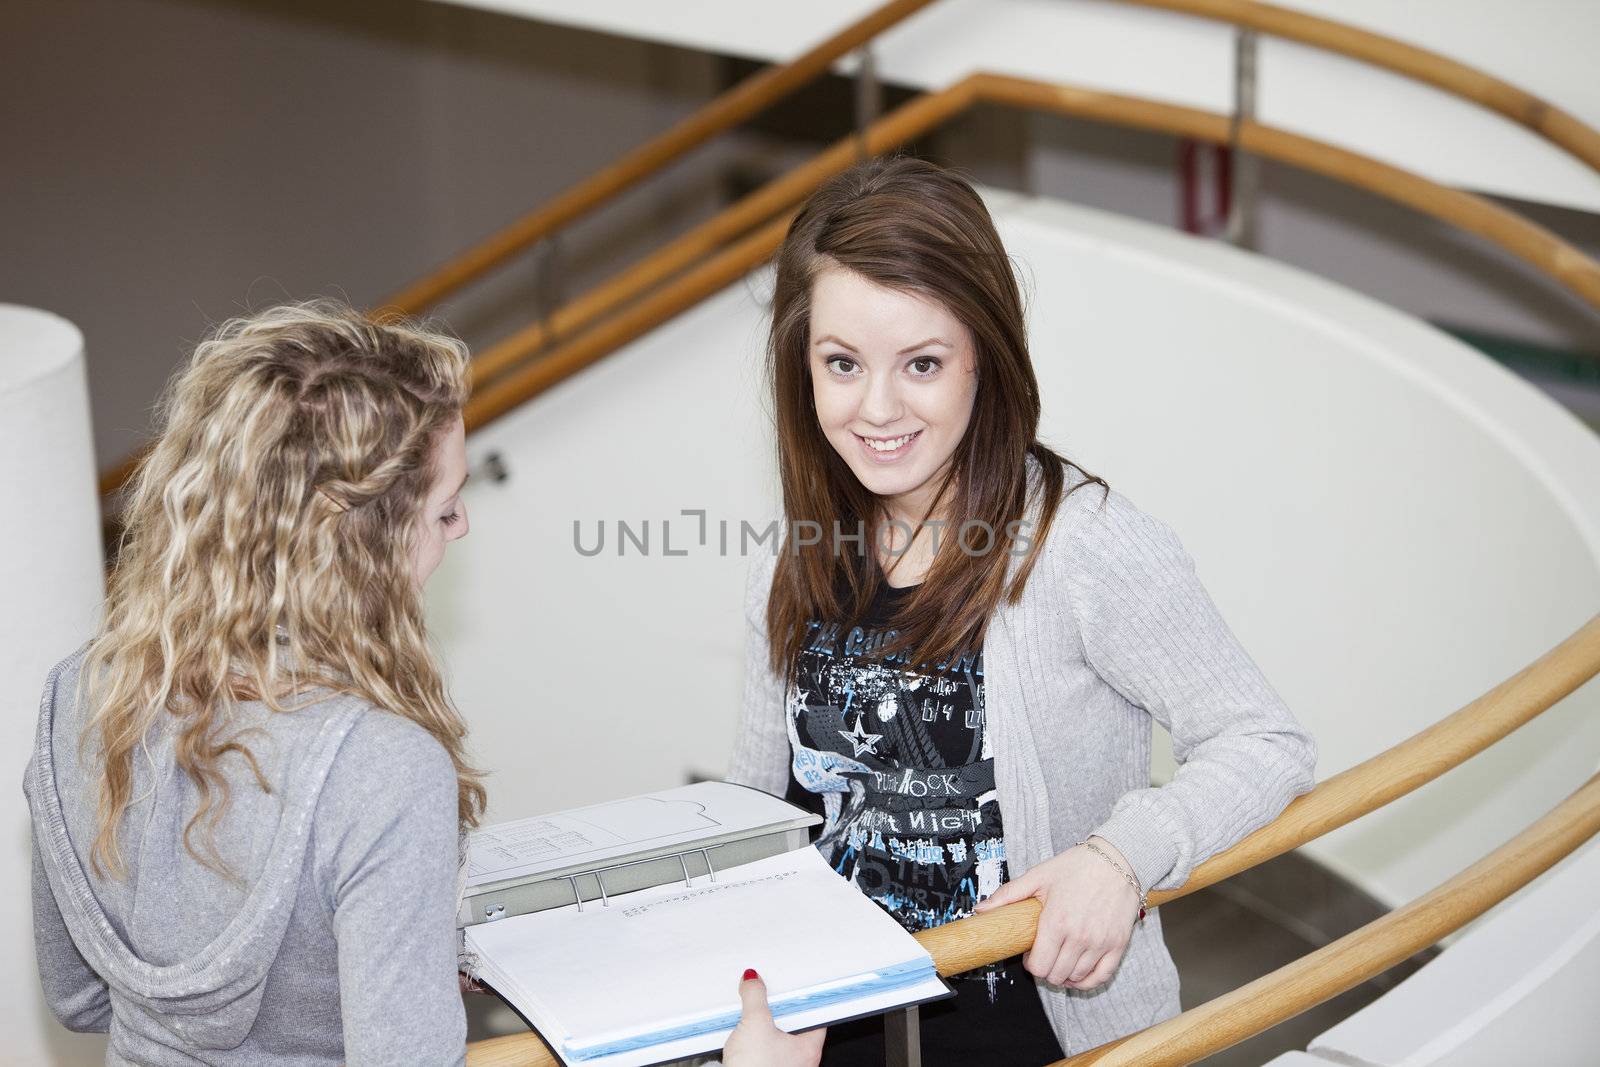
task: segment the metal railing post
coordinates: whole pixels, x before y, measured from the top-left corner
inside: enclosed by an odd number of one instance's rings
[[[866,159],[870,154],[867,138],[868,130],[878,119],[882,110],[882,88],[876,72],[875,54],[869,43],[856,52],[857,66],[855,77],[855,129],[858,158]]]
[[[1230,210],[1225,233],[1227,240],[1240,247],[1255,251],[1258,241],[1258,202],[1260,159],[1243,149],[1240,143],[1240,130],[1243,122],[1256,120],[1256,108],[1258,34],[1254,29],[1241,27],[1235,31],[1234,52],[1234,105],[1229,129],[1230,189]]]
[[[884,1016],[885,1034],[885,1067],[921,1067],[920,1046],[920,1028],[919,1009],[915,1004],[904,1009],[890,1012]]]

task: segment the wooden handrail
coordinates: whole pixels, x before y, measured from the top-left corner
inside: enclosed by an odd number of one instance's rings
[[[100,495],[104,497],[116,492],[127,482],[151,447],[148,442],[139,447],[112,467],[101,473],[98,480],[98,490]]]
[[[799,203],[826,178],[859,160],[864,146],[868,155],[882,153],[938,126],[970,106],[976,82],[969,77],[940,93],[920,95],[873,124],[861,137],[848,137],[751,193],[611,279],[531,325],[479,353],[473,362],[474,383],[482,385],[552,342],[568,336],[677,273],[777,214]]]
[[[1421,47],[1337,21],[1270,4],[1243,0],[1125,0],[1125,2],[1226,22],[1350,57],[1431,85],[1503,115],[1561,147],[1596,170],[1600,170],[1600,133],[1552,103],[1476,68]]]
[[[928,5],[933,0],[892,0],[786,64],[764,68],[664,132],[487,239],[457,256],[434,272],[379,305],[413,315],[547,235],[622,192],[715,135],[751,117],[824,73],[834,62]]]
[[[1223,21],[1336,52],[1432,85],[1519,122],[1600,171],[1600,133],[1553,105],[1517,87],[1460,62],[1398,40],[1324,18],[1250,0],[1126,0],[1132,3]],[[850,137],[738,203],[734,208],[686,235],[647,260],[554,313],[546,322],[536,322],[480,353],[475,363],[477,381],[487,380],[546,345],[571,333],[779,210],[799,200],[814,184],[809,181],[811,167],[834,173],[828,164],[839,155],[846,157],[861,141]],[[884,133],[877,138],[885,144],[870,151],[879,152],[910,139],[915,133],[897,137]],[[948,99],[940,92],[919,97],[914,104]],[[968,87],[971,77],[951,88]]]
[[[536,1033],[528,1032],[485,1039],[467,1044],[466,1067],[562,1067],[561,1062]]]
[[[1276,819],[1194,868],[1184,886],[1149,893],[1150,904],[1160,906],[1289,851],[1380,808],[1451,770],[1549,709],[1600,672],[1600,614],[1535,661],[1448,716],[1378,754],[1326,780],[1290,803]],[[1179,1021],[1227,1000],[1232,1005],[1248,1002],[1239,995],[1266,980],[1282,984],[1273,997],[1299,1005],[1247,1032],[1199,1015],[1202,1038],[1219,1041],[1184,1059],[1161,1059],[1161,1063],[1186,1063],[1234,1043],[1372,977],[1459,927],[1534,877],[1600,829],[1600,775],[1518,837],[1421,898],[1265,978],[1147,1031],[1187,1052],[1194,1050]],[[1040,910],[1037,900],[1026,900],[913,935],[933,957],[939,973],[948,976],[1005,959],[1031,948]],[[530,1032],[475,1042],[468,1050],[473,1067],[542,1067],[556,1062],[537,1035]],[[1106,1060],[1107,1064],[1145,1064],[1149,1046],[1139,1044],[1137,1058]],[[1138,1034],[1083,1055],[1103,1055]],[[1249,1019],[1267,1018],[1274,1008],[1262,1004]],[[1509,863],[1504,872],[1493,873],[1499,862]]]
[[[1294,799],[1277,818],[1196,867],[1182,888],[1149,892],[1150,904],[1160,905],[1210,885],[1301,846],[1378,809],[1447,772],[1533,719],[1600,672],[1600,618],[1599,614],[1530,665],[1446,717],[1380,753],[1319,783],[1313,790]],[[936,956],[942,974],[955,974],[1026,951],[1031,945],[1038,907],[1022,902],[926,931],[916,936]]]
[[[472,394],[464,412],[467,430],[475,430],[551,388],[624,345],[713,294],[763,263],[781,242],[792,215],[786,214],[676,279],[671,285],[654,292],[570,343],[556,347],[540,359],[526,363]]]
[[[1534,266],[1600,310],[1600,264],[1545,229],[1476,194],[1449,187],[1364,155],[1249,120],[1238,124],[1238,141],[1247,151],[1316,172],[1365,189],[1486,238]],[[979,76],[978,97],[984,100],[1182,135],[1220,143],[1228,143],[1231,116],[1141,99],[1008,76],[987,74]]]
[[[1526,261],[1600,310],[1600,264],[1548,231],[1481,196],[1448,187],[1365,156],[1258,123],[1244,122],[1237,127],[1238,140],[1247,150],[1356,185],[1481,236]],[[772,224],[651,292],[647,298],[596,330],[559,345],[532,361],[549,332],[535,326],[493,348],[493,367],[502,375],[481,385],[467,408],[468,427],[480,427],[659,325],[764,261],[781,243],[783,227]],[[1226,143],[1232,131],[1230,116],[1160,102],[1002,75],[977,73],[943,91],[916,98],[873,124],[863,135],[874,151],[911,140],[981,101],[1044,111]],[[758,207],[790,203],[851,163],[856,138],[842,140],[804,165],[796,175],[777,179],[582,300],[558,310],[552,318],[564,332],[577,330],[603,309],[615,308],[654,286],[694,249],[711,245],[711,234],[741,230]]]
[[[1260,978],[1149,1028],[1055,1063],[1053,1067],[1183,1067],[1256,1035],[1386,970],[1486,912],[1600,832],[1600,774],[1596,775],[1527,829],[1431,891],[1352,932]]]
[[[787,211],[826,179],[855,163],[863,142],[870,153],[881,153],[936,127],[972,105],[979,80],[971,76],[940,93],[920,95],[871,125],[861,138],[849,137],[755,192],[580,299],[553,312],[548,325],[534,324],[490,349],[475,362],[475,388],[465,414],[469,430],[486,424],[736,280],[765,261],[780,244],[792,213]],[[572,333],[609,311],[636,298],[722,242],[721,235],[746,232],[755,222],[770,219],[774,211],[786,211],[781,217],[701,263],[589,333],[547,352],[536,361],[527,360],[552,338]]]

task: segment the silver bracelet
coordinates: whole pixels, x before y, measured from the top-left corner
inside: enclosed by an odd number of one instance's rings
[[[1086,839],[1077,843],[1084,846],[1103,858],[1115,868],[1123,876],[1139,895],[1139,912],[1138,919],[1141,920],[1145,917],[1148,906],[1148,898],[1146,893],[1140,886],[1136,878],[1113,857],[1091,841]]]

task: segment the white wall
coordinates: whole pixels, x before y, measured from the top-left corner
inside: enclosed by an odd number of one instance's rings
[[[1322,743],[1322,779],[1414,733],[1516,671],[1581,624],[1600,600],[1600,440],[1547,398],[1475,352],[1393,309],[1272,261],[1152,226],[1054,203],[995,197],[1007,243],[1030,277],[1035,360],[1045,397],[1047,439],[1175,527],[1241,640]],[[472,438],[472,453],[504,452],[512,480],[468,486],[474,533],[451,553],[435,582],[432,609],[479,758],[491,768],[492,817],[506,818],[666,785],[725,767],[740,690],[742,560],[694,544],[685,558],[660,555],[660,521],[671,518],[675,547],[692,528],[677,513],[703,507],[716,520],[762,519],[772,513],[771,438],[758,374],[762,315],[759,275],[711,300]],[[1390,905],[1418,895],[1521,828],[1593,772],[1600,743],[1599,692],[1592,685],[1490,751],[1413,796],[1307,849]],[[571,524],[654,519],[653,555],[582,557],[573,549]]]
[[[0,1046],[0,1063],[95,1063],[103,1060],[103,1038],[67,1033],[53,1018],[44,1004],[33,962],[32,913],[28,889],[31,869],[29,817],[20,784],[33,747],[40,696],[48,670],[91,636],[102,594],[102,568],[82,336],[70,322],[38,309],[0,303],[0,480],[8,505],[8,519],[0,528],[0,704],[7,710],[0,723],[0,885],[0,955],[8,964],[0,973],[0,996],[8,1007],[6,1034]]]

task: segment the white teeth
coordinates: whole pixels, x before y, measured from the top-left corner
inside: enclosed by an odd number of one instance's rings
[[[897,450],[911,440],[916,434],[910,434],[888,440],[879,440],[868,438],[861,438],[874,450],[880,452],[891,452]]]

